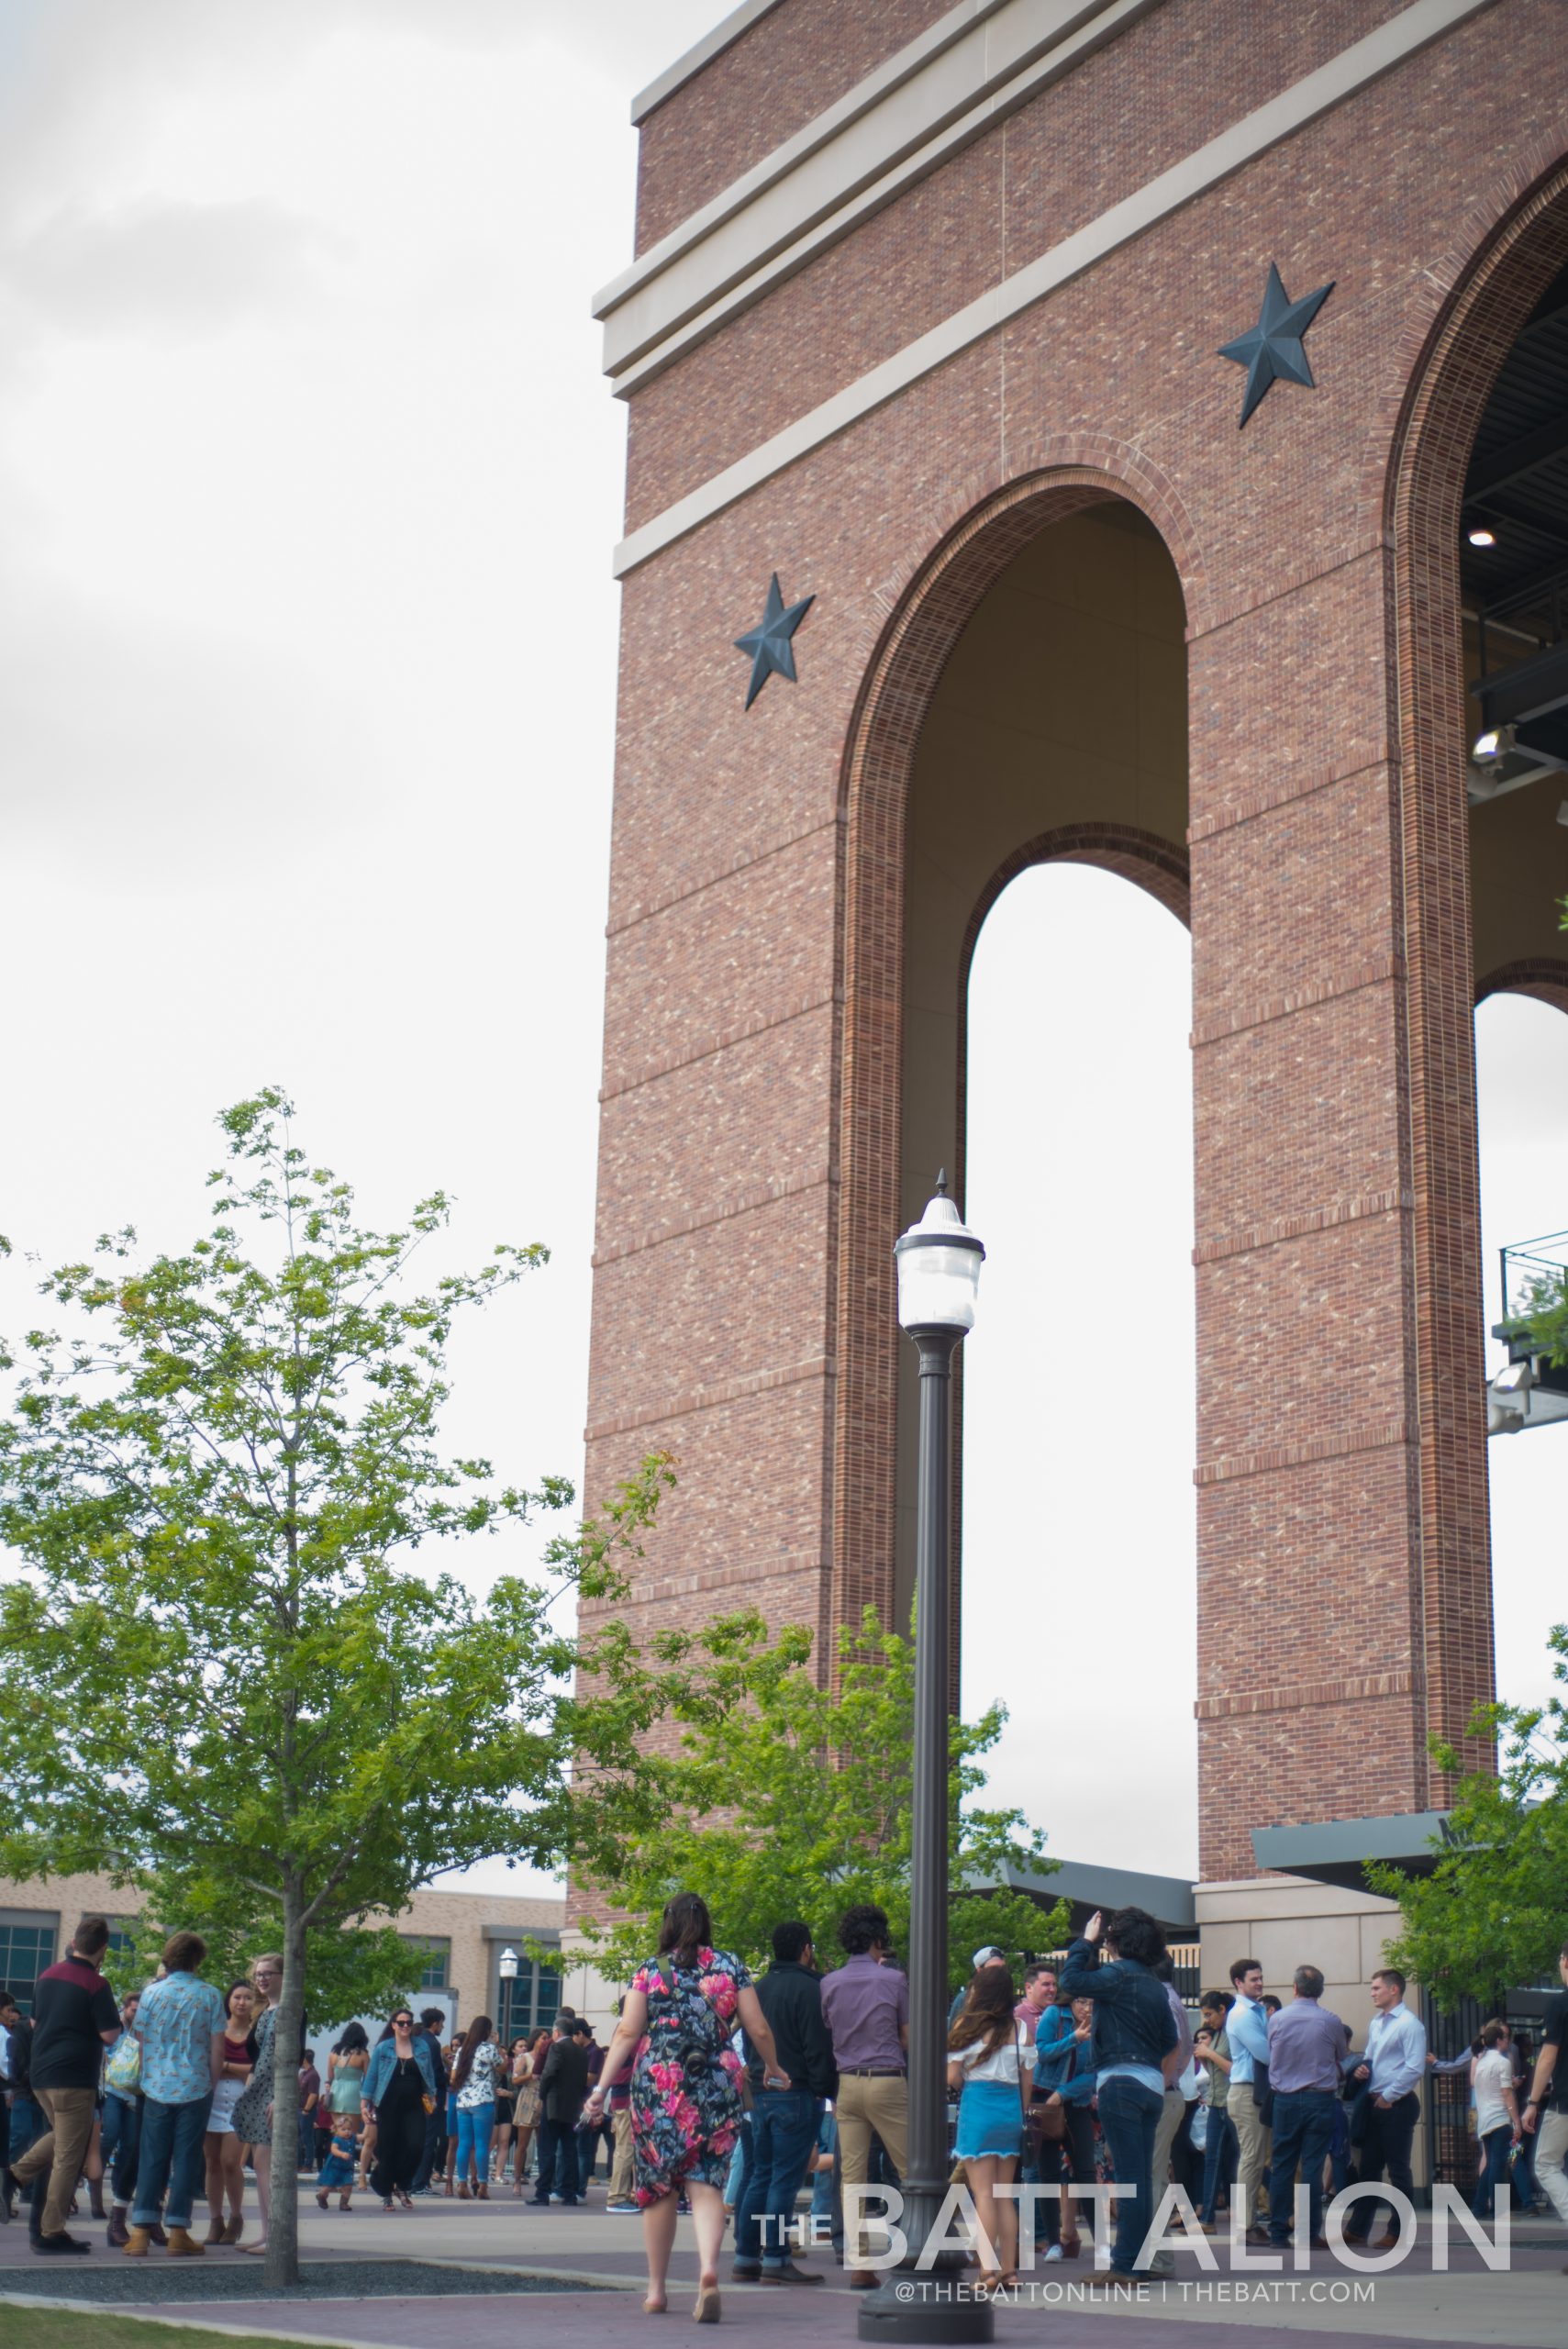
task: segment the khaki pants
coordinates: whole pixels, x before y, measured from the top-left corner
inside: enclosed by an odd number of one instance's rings
[[[1239,2147],[1237,2175],[1231,2200],[1232,2226],[1236,2224],[1238,2212],[1247,2228],[1258,2221],[1261,2176],[1270,2158],[1271,2132],[1259,2120],[1251,2083],[1237,2083],[1232,2079],[1226,2106],[1238,2134]]]
[[[841,2186],[845,2198],[845,2265],[851,2269],[863,2268],[870,2253],[866,2230],[857,2220],[851,2224],[849,2188],[865,2186],[868,2178],[872,2132],[879,2136],[901,2180],[907,2170],[907,2083],[904,2075],[867,2076],[841,2075],[836,2102]]]
[[[1538,2146],[1535,2166],[1535,2178],[1548,2198],[1559,2219],[1568,2226],[1568,2113],[1553,2111],[1537,2115]]]
[[[606,2199],[609,2202],[632,2199],[634,2186],[634,2170],[630,2109],[617,2110],[611,2116],[614,2143],[614,2151]]]
[[[23,2184],[49,2171],[49,2182],[41,2222],[41,2233],[50,2236],[63,2232],[70,2203],[88,2150],[95,2110],[95,2091],[90,2088],[36,2089],[33,2095],[51,2124],[49,2132],[39,2139],[15,2166],[14,2175]]]
[[[1173,2144],[1187,2107],[1180,2090],[1168,2085],[1163,2090],[1162,2114],[1156,2129],[1151,2167],[1151,2200],[1146,2215],[1146,2225],[1151,2226],[1169,2182],[1169,2172]],[[1174,2270],[1174,2254],[1168,2246],[1153,2254],[1156,2272],[1167,2275]]]

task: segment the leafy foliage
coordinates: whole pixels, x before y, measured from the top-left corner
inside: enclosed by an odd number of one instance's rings
[[[487,1460],[449,1460],[438,1442],[448,1340],[456,1315],[491,1301],[547,1260],[543,1248],[501,1246],[478,1274],[447,1274],[421,1295],[406,1280],[415,1249],[449,1219],[444,1195],[422,1200],[399,1232],[361,1230],[349,1185],[312,1163],[290,1137],[291,1103],[273,1088],[227,1111],[211,1228],[184,1254],[141,1263],[129,1228],[42,1280],[41,1296],[70,1329],[33,1328],[0,1364],[16,1374],[9,1414],[0,1418],[0,1537],[21,1564],[0,1586],[0,1874],[98,1871],[147,1892],[156,1919],[209,1928],[224,1958],[274,1943],[285,1958],[278,2044],[297,2042],[307,1961],[339,1926],[395,1914],[437,1873],[501,1853],[548,1865],[561,1856],[571,1810],[565,1772],[574,1746],[598,1733],[602,1761],[627,1763],[610,1715],[584,1720],[566,1693],[581,1651],[555,1611],[564,1589],[610,1590],[670,1475],[651,1459],[602,1516],[548,1542],[541,1582],[504,1574],[482,1599],[424,1554],[451,1536],[472,1541],[572,1507],[572,1486],[553,1477],[532,1492],[498,1479]],[[315,2011],[396,1985],[385,1932],[374,1929],[341,1952]],[[293,2273],[292,2198],[283,2198],[271,2276]],[[276,2121],[280,2161],[294,2137],[286,2098]]]
[[[1500,1769],[1462,1777],[1450,1815],[1449,1842],[1430,1877],[1408,1880],[1395,1867],[1368,1866],[1372,1888],[1403,1904],[1404,1924],[1389,1949],[1390,1962],[1418,1977],[1445,2009],[1467,1995],[1487,2004],[1510,1987],[1554,1980],[1565,1926],[1564,1891],[1568,1885],[1568,1701],[1555,1694],[1540,1709],[1493,1706],[1477,1715],[1473,1733],[1502,1742]],[[1556,1680],[1568,1687],[1568,1626],[1558,1626],[1551,1634]],[[1431,1749],[1440,1768],[1458,1775],[1464,1765],[1458,1753],[1436,1742]]]
[[[1557,1364],[1568,1363],[1568,1270],[1541,1274],[1529,1286],[1522,1300],[1522,1308],[1507,1325],[1509,1330],[1528,1337],[1533,1350]]]
[[[812,1924],[825,1954],[832,1950],[837,1916],[853,1902],[876,1901],[888,1911],[896,1947],[906,1946],[908,1933],[915,1647],[867,1609],[861,1624],[840,1632],[833,1679],[824,1687],[813,1663],[811,1632],[797,1625],[771,1637],[762,1617],[751,1609],[656,1638],[646,1659],[626,1642],[604,1654],[606,1703],[626,1705],[640,1722],[666,1721],[679,1731],[673,1751],[649,1745],[633,1777],[610,1789],[601,1773],[586,1776],[575,1847],[582,1873],[614,1888],[626,1917],[584,1927],[599,1943],[601,1964],[623,1976],[654,1947],[661,1909],[673,1891],[696,1887],[707,1901],[724,1944],[751,1963],[766,1960],[773,1926],[789,1918]],[[1055,1866],[1018,1810],[975,1808],[985,1776],[978,1759],[997,1742],[1006,1714],[994,1706],[974,1724],[951,1723],[951,1883],[950,1933],[954,1984],[967,1977],[972,1947],[991,1941],[1018,1953],[1054,1947],[1067,1931],[1065,1905],[1045,1911],[1024,1891],[970,1889],[974,1883],[1006,1884],[1008,1869],[1040,1876]]]

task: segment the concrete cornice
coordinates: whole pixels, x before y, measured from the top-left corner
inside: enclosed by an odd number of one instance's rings
[[[1352,95],[1497,0],[1413,0],[1413,4],[1031,262],[629,533],[616,551],[615,573],[624,575],[978,340]]]
[[[661,104],[779,4],[779,0],[743,0],[709,32],[692,46],[635,96],[631,103],[630,118],[634,126],[639,125]]]
[[[962,0],[642,255],[594,297],[594,314],[605,321],[605,368],[623,395],[920,177],[1163,0]]]

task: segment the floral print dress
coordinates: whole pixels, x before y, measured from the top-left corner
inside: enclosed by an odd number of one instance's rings
[[[752,1982],[748,1969],[735,1955],[703,1947],[694,1967],[677,1965],[673,1954],[649,1961],[638,1971],[631,1987],[648,1998],[648,2029],[638,2048],[630,2082],[630,2110],[636,2201],[650,2206],[690,2178],[722,2188],[741,2122],[740,2059],[729,2043],[736,2028],[739,1994]],[[684,2058],[695,2048],[707,2052],[708,2063],[693,2069]],[[666,1968],[675,1987],[673,1999],[662,1970]]]

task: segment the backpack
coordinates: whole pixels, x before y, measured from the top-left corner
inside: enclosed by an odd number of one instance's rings
[[[656,1969],[673,2009],[677,2035],[673,2045],[666,2045],[666,2059],[675,2062],[691,2079],[708,2076],[719,2063],[725,2036],[711,2006],[704,1999],[704,2009],[708,2021],[722,2033],[717,2040],[710,2034],[699,2035],[687,2020],[687,2009],[682,1999],[672,1965],[662,1956]]]

